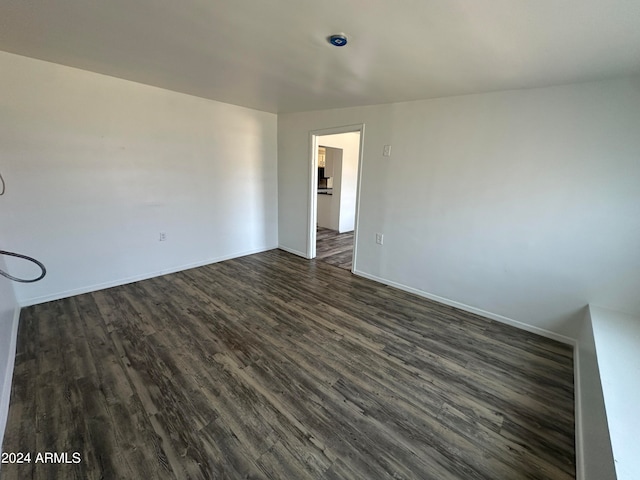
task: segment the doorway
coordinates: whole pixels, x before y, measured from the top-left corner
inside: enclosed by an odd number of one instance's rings
[[[311,132],[310,140],[311,150],[311,166],[310,171],[311,191],[309,223],[308,258],[313,258],[354,272],[357,256],[357,237],[359,194],[364,132],[364,125],[352,125]]]

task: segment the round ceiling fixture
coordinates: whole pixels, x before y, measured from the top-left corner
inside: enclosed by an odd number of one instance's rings
[[[342,47],[346,45],[348,41],[346,35],[342,34],[335,34],[328,37],[328,42],[337,47]]]

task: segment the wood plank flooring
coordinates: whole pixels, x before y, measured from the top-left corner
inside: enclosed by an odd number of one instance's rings
[[[347,270],[351,271],[352,267],[354,236],[354,232],[340,233],[336,231],[321,227],[317,227],[316,242],[316,259]]]
[[[21,318],[9,418],[3,452],[31,452],[30,464],[2,464],[1,479],[435,479],[575,479],[572,352],[571,347],[363,279],[329,265],[274,250],[259,254],[24,309]],[[36,453],[80,452],[81,463],[34,463]]]

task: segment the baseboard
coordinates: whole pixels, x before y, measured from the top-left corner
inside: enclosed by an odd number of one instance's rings
[[[575,442],[576,480],[585,480],[584,463],[583,438],[582,417],[582,394],[580,376],[580,360],[579,345],[577,341],[573,351],[574,365],[574,402]]]
[[[353,270],[354,274],[419,296],[484,317],[493,320],[533,333],[567,344],[574,346],[576,345],[576,340],[549,330],[534,326],[506,317],[486,311],[452,300],[392,281],[363,272],[359,270]]]
[[[294,249],[280,245],[277,248],[279,249],[295,255],[300,256],[304,258],[308,258],[306,253],[304,253]]]
[[[249,255],[260,253],[278,248],[280,248],[275,246],[271,246],[252,250],[240,252],[208,259],[201,261],[170,268],[147,273],[140,275],[125,278],[61,292],[53,294],[27,299],[20,302],[20,307],[27,307],[38,304],[87,293],[123,285],[156,277],[203,266]]]
[[[20,312],[20,308],[16,308],[15,310],[11,328],[11,336],[7,362],[4,380],[0,394],[0,454],[2,451],[5,430],[8,418],[11,390],[16,352],[18,328]]]

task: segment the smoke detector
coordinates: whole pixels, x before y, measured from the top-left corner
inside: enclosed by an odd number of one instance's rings
[[[348,40],[346,35],[342,34],[335,34],[328,37],[328,42],[334,46],[338,47],[342,47],[346,45],[347,45]]]

